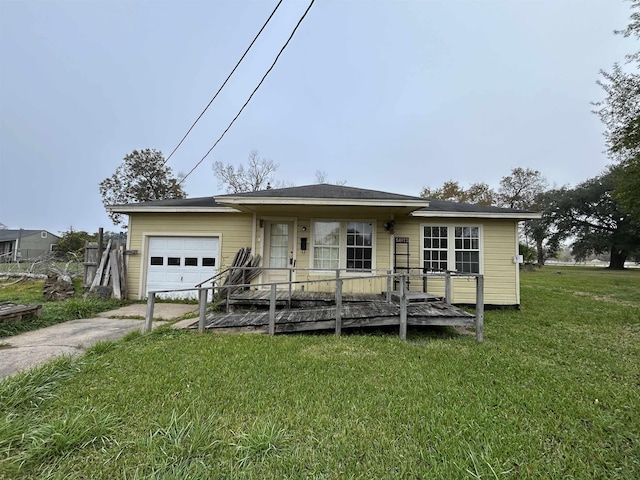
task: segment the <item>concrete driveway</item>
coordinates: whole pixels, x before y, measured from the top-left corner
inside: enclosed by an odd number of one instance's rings
[[[0,338],[0,380],[16,373],[38,366],[64,354],[78,355],[83,353],[86,349],[101,341],[122,339],[129,332],[142,329],[145,321],[138,317],[144,317],[146,309],[145,304],[134,304],[115,310],[102,313],[96,318],[73,320],[11,337]],[[158,303],[154,307],[154,328],[166,322],[157,320],[171,320],[197,310],[197,305]]]

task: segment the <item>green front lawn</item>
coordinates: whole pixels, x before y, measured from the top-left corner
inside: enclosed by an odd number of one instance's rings
[[[70,320],[94,317],[98,313],[118,308],[126,303],[120,300],[110,299],[102,299],[96,296],[82,297],[81,279],[75,279],[76,297],[61,301],[46,301],[43,296],[43,280],[26,280],[16,283],[14,278],[0,282],[0,302],[9,301],[21,304],[40,304],[42,308],[38,317],[32,316],[24,318],[20,321],[8,322],[0,322],[0,337],[7,337]]]
[[[612,272],[603,269],[551,268],[522,274],[522,311],[486,311],[485,344],[476,344],[474,335],[462,335],[448,329],[410,330],[408,343],[400,342],[396,332],[361,332],[336,338],[332,334],[275,336],[199,334],[165,328],[145,336],[131,335],[122,342],[100,344],[79,360],[65,359],[0,384],[0,478],[113,479],[305,478],[330,479],[355,478],[582,478],[623,479],[640,478],[640,271]]]

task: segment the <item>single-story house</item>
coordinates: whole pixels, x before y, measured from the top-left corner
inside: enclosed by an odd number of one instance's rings
[[[0,229],[0,262],[12,262],[32,260],[52,252],[54,246],[58,241],[60,237],[45,230],[5,229]]]
[[[537,212],[432,200],[411,196],[330,184],[311,185],[208,197],[157,201],[111,206],[107,210],[129,215],[127,281],[129,299],[144,299],[149,291],[192,287],[230,266],[239,249],[249,247],[262,257],[263,272],[254,283],[261,284],[292,281],[301,282],[335,277],[338,269],[342,279],[357,278],[355,282],[344,281],[345,291],[382,291],[384,286],[375,276],[389,272],[412,273],[453,271],[484,275],[486,305],[516,306],[520,304],[519,275],[519,221],[541,217]],[[468,278],[456,277],[452,286],[452,303],[475,303],[475,283]],[[435,293],[444,290],[444,279],[429,279],[429,291]],[[308,285],[307,289],[323,287],[317,283]],[[336,288],[329,282],[324,288]]]

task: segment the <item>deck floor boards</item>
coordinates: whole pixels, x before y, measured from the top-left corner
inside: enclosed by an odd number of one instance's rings
[[[334,301],[335,295],[331,293],[293,291],[291,298],[293,307],[299,304],[300,308],[284,308],[289,302],[289,291],[277,291],[277,300],[278,308],[275,313],[276,332],[288,332],[335,329],[336,308]],[[264,309],[270,302],[270,290],[252,290],[234,293],[230,298],[230,306],[246,305],[255,308],[249,311],[212,314],[207,316],[205,328],[210,331],[254,331],[267,332],[269,323],[269,311]],[[400,306],[394,302],[388,303],[383,295],[369,294],[344,294],[341,315],[343,328],[353,328],[370,326],[399,325]],[[431,301],[410,302],[407,306],[407,325],[473,325],[475,316],[457,307],[440,300],[433,301],[434,296],[427,295]],[[198,326],[195,321],[191,328]]]

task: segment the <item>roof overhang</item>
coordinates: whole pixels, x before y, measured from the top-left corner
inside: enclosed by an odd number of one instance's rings
[[[145,206],[132,204],[130,205],[121,205],[107,206],[106,210],[111,213],[120,213],[124,214],[139,213],[241,213],[241,211],[232,207],[222,206],[213,207],[191,206]]]
[[[349,207],[395,208],[394,209],[400,208],[408,213],[429,206],[429,201],[393,199],[395,200],[367,199],[339,198],[313,198],[291,197],[248,197],[229,195],[214,197],[215,202],[227,204],[235,209],[247,212],[255,212],[269,207],[282,206]]]
[[[441,211],[416,211],[409,214],[414,217],[435,218],[472,218],[495,219],[524,220],[532,220],[542,218],[542,213],[536,212],[463,212]]]

